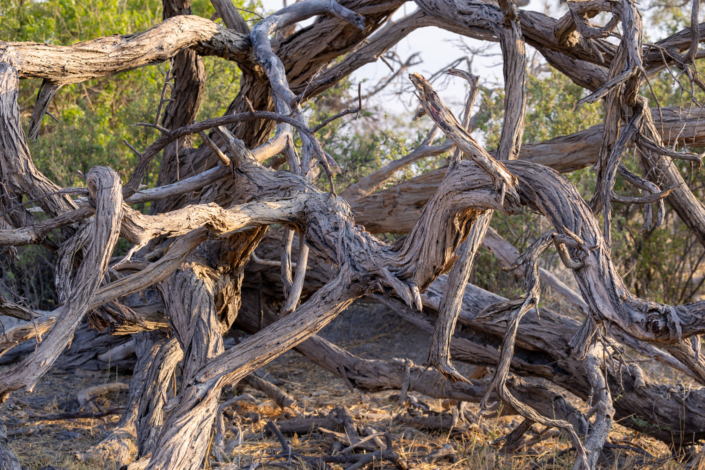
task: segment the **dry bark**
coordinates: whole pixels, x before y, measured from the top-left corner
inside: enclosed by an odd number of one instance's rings
[[[3,42],[0,46],[0,57],[3,62],[17,69],[20,78],[37,78],[64,85],[112,75],[147,65],[160,63],[173,57],[183,50],[193,47],[202,55],[219,55],[231,60],[246,63],[251,59],[249,42],[245,36],[225,29],[206,19],[189,15],[170,18],[145,32],[126,36],[117,35],[83,42],[70,46],[59,46],[41,43],[23,43]]]
[[[196,120],[206,80],[205,71],[202,60],[194,50],[186,49],[178,53],[173,59],[170,72],[174,79],[171,89],[171,100],[167,106],[163,117],[158,115],[156,119],[161,119],[161,125],[166,129],[172,129],[185,126]],[[164,149],[157,182],[158,187],[179,181],[181,163],[178,159],[183,158],[185,150],[191,147],[190,138],[185,138],[176,141]],[[164,10],[162,18],[166,19],[182,15],[191,15],[191,2],[187,0],[163,0]],[[161,203],[157,202],[150,209],[152,213],[159,213]]]
[[[450,361],[450,342],[460,309],[460,300],[462,292],[469,279],[475,256],[488,229],[492,216],[492,211],[487,211],[480,215],[477,221],[473,226],[467,238],[460,246],[457,253],[458,258],[452,267],[449,276],[450,280],[439,313],[439,320],[432,339],[429,354],[429,364],[435,367],[442,374],[451,380],[466,380],[463,376],[455,370]],[[471,85],[464,111],[462,127],[465,131],[469,131],[470,115],[478,90],[479,77],[474,76],[458,71],[454,73],[465,77]],[[457,147],[454,151],[448,172],[452,172],[461,156],[461,148]],[[505,143],[512,137],[503,134],[501,141]],[[511,101],[516,89],[508,95],[507,102]],[[512,125],[511,120],[507,120],[504,125]]]
[[[295,404],[295,400],[285,392],[272,383],[252,373],[240,382],[262,392],[271,399],[281,408],[289,407]]]
[[[54,364],[56,367],[69,372],[73,372],[78,369],[91,370],[105,370],[111,367],[117,367],[127,370],[135,367],[135,354],[120,358],[109,353],[115,349],[121,349],[127,344],[132,344],[132,351],[135,351],[134,347],[135,343],[130,341],[130,336],[116,337],[110,336],[107,331],[99,332],[86,319],[76,330],[70,345],[57,360]]]
[[[8,442],[7,435],[6,427],[4,425],[0,425],[0,470],[21,470],[19,462],[17,458],[12,451],[8,448],[7,443]]]
[[[96,167],[87,174],[87,184],[92,198],[96,205],[96,221],[93,225],[92,237],[82,264],[78,270],[69,296],[65,304],[61,306],[54,325],[42,342],[38,346],[36,352],[3,375],[0,379],[0,399],[4,401],[11,391],[25,388],[30,392],[41,377],[51,366],[62,351],[70,342],[74,332],[84,315],[89,309],[90,304],[106,271],[111,252],[119,237],[119,226],[122,210],[122,197],[119,177],[114,171],[103,167]]]
[[[500,5],[505,21],[494,29],[499,38],[503,59],[503,68],[505,84],[504,120],[496,157],[500,160],[514,160],[518,158],[523,132],[526,101],[526,53],[521,31],[517,8],[511,1],[503,0]],[[487,231],[492,215],[492,211],[488,211],[479,217],[458,252],[458,259],[453,265],[449,274],[449,281],[439,313],[439,318],[430,349],[429,363],[434,366],[444,375],[455,380],[466,380],[450,365],[450,341],[460,309],[460,298],[471,273],[474,257]],[[435,95],[427,92],[425,98],[421,100],[424,108],[431,117],[458,146],[455,152],[446,176],[453,171],[462,151],[467,152],[468,149],[462,147],[448,133],[446,124],[434,114],[431,105]],[[471,89],[470,96],[466,105],[462,129],[467,132],[479,78],[470,76]],[[505,181],[501,188],[503,200],[509,182]],[[419,88],[412,76],[412,81]],[[576,437],[576,445],[580,447]],[[444,106],[439,102],[439,108]]]
[[[42,316],[38,314],[26,307],[9,301],[0,295],[0,316],[7,316],[16,318],[20,320],[30,321],[35,318]]]
[[[130,443],[136,439],[136,424],[140,403],[147,381],[148,373],[165,339],[163,334],[159,332],[143,332],[134,335],[135,346],[138,357],[138,361],[133,371],[129,386],[129,394],[125,410],[116,426],[107,437],[81,455],[81,460],[92,460],[100,462],[113,462],[120,466],[128,464],[130,459]]]
[[[37,170],[32,160],[21,125],[20,112],[17,101],[19,89],[19,80],[18,71],[3,58],[0,62],[0,149],[0,168],[2,172],[3,182],[11,198],[10,202],[13,206],[18,204],[21,200],[21,196],[25,195],[31,199],[37,199],[37,202],[49,216],[54,217],[75,208],[73,201],[66,195],[54,195],[60,188]]]
[[[418,217],[425,203],[434,194],[446,171],[443,167],[397,185],[393,188],[362,198],[353,198],[350,202],[356,216],[356,221],[373,233],[408,233]],[[561,172],[570,172],[596,163],[603,132],[604,125],[600,124],[580,132],[538,143],[522,145],[519,160],[547,166]],[[663,120],[660,120],[658,110],[652,111],[657,129],[662,133],[664,145],[685,144],[696,147],[703,144],[705,135],[700,130],[701,108],[692,108],[689,112],[667,107],[662,109]]]
[[[621,424],[652,436],[675,447],[700,439],[700,429],[705,421],[704,409],[699,405],[700,391],[686,398],[689,415],[685,421],[680,397],[674,395],[672,387],[659,385],[646,381],[637,385],[637,367],[609,367],[607,380],[615,401],[616,417]],[[533,310],[528,312],[519,326],[515,351],[511,364],[511,372],[522,376],[544,378],[585,400],[592,394],[586,364],[572,357],[570,342],[580,327],[579,322],[544,308],[539,317]],[[476,319],[478,313],[491,305],[507,300],[468,284],[463,294],[462,305],[458,320],[463,332],[456,332],[451,341],[451,355],[458,360],[480,366],[494,367],[498,363],[500,341],[504,333],[504,325]],[[313,337],[295,348],[314,362],[354,385],[363,389],[376,390],[387,385],[401,387],[404,375],[404,362],[394,363],[393,367],[384,361],[369,362],[347,359],[322,346],[311,346],[324,341],[317,337]],[[392,303],[393,309],[405,319],[432,335],[434,331],[435,313],[439,310],[447,280],[447,276],[440,276],[422,296],[426,314],[422,315],[403,308],[400,303]],[[429,377],[428,380],[415,380],[413,389],[432,397],[461,398],[457,390],[465,390],[463,381],[453,384]],[[236,325],[251,333],[258,331],[260,322],[256,283],[252,283],[255,290],[249,290]],[[313,269],[307,279],[307,292],[315,291],[331,276],[330,266],[321,264],[313,257]],[[273,293],[266,296],[282,294],[274,277],[265,276],[266,286],[273,285]],[[532,398],[530,393],[516,395],[536,409],[541,400]],[[467,394],[462,399],[477,402],[484,393],[484,388],[479,392]],[[264,325],[273,317],[264,303]],[[671,362],[663,361],[669,365],[680,364],[671,356],[667,356]],[[644,409],[659,409],[656,414],[644,413]],[[278,246],[277,242],[267,242],[265,246]],[[610,348],[619,349],[617,343],[610,343]],[[441,391],[434,391],[434,387],[442,385]],[[567,412],[562,419],[571,416]]]
[[[659,385],[639,379],[638,367],[632,366],[607,367],[607,383],[614,398],[615,416],[621,424],[645,433],[676,447],[702,439],[697,435],[703,420],[702,407],[696,404],[702,399],[698,396],[688,396],[684,400],[689,411],[687,420],[683,422],[683,398],[675,396],[670,392],[675,389],[671,386]],[[591,386],[587,379],[589,374],[583,361],[576,361],[569,343],[581,326],[578,322],[543,308],[539,317],[534,311],[530,311],[519,326],[516,345],[524,350],[515,354],[513,361],[525,358],[526,364],[518,364],[512,367],[513,373],[532,370],[530,364],[535,368],[531,373],[544,377],[587,401],[590,396]],[[469,329],[478,333],[477,342],[486,343],[491,337],[503,336],[504,330],[501,325],[493,325],[486,321],[478,321],[477,314],[487,307],[505,299],[468,284],[464,297],[459,321],[465,332]],[[438,309],[445,277],[441,277],[423,297],[424,305],[432,309]],[[466,360],[475,363],[480,354],[473,353],[464,356]],[[541,359],[536,350],[546,352],[549,356]],[[497,360],[489,360],[481,365],[495,365]],[[651,424],[645,425],[641,419],[649,420]],[[703,390],[696,390],[693,394],[700,395]],[[611,344],[611,348],[618,348],[617,344]],[[684,424],[689,430],[682,432]],[[696,435],[689,436],[693,431]]]
[[[136,429],[142,458],[151,453],[148,468],[195,469],[203,463],[222,388],[241,380],[288,349],[298,347],[347,381],[374,388],[393,386],[408,391],[411,371],[424,376],[423,393],[503,400],[527,419],[570,430],[586,423],[567,406],[551,411],[536,398],[547,393],[508,382],[508,371],[547,378],[585,399],[596,391],[595,421],[586,440],[587,462],[575,462],[593,469],[615,415],[630,426],[678,446],[702,437],[700,390],[680,399],[691,414],[676,426],[679,409],[668,391],[647,382],[637,367],[602,362],[601,352],[619,350],[605,332],[705,381],[705,361],[699,354],[699,335],[705,332],[704,302],[679,307],[645,301],[628,292],[610,259],[609,234],[614,181],[617,173],[649,194],[643,203],[664,197],[705,245],[705,213],[670,159],[700,160],[698,155],[666,149],[666,142],[694,144],[702,138],[695,115],[679,121],[675,111],[656,124],[638,91],[642,79],[673,63],[698,82],[691,69],[704,25],[694,25],[658,43],[660,54],[642,47],[642,25],[636,5],[628,0],[574,3],[562,19],[516,9],[512,2],[462,4],[448,0],[416,0],[421,10],[375,33],[403,2],[305,0],[264,18],[250,31],[230,2],[213,2],[229,29],[190,15],[190,2],[167,0],[163,23],[142,34],[98,39],[68,47],[29,43],[0,43],[0,168],[5,189],[0,206],[8,212],[0,236],[2,246],[44,242],[50,230],[63,227],[65,239],[60,248],[56,287],[63,305],[49,316],[37,320],[37,331],[49,331],[35,352],[0,378],[0,397],[24,387],[30,390],[70,341],[86,311],[91,324],[132,331],[165,325],[160,319],[142,320],[136,306],[128,307],[123,298],[158,284],[174,337],[162,345],[149,369],[144,390],[135,382],[125,420],[134,415],[134,397],[141,395]],[[505,78],[505,120],[496,156],[486,151],[453,116],[421,75],[410,76],[425,111],[458,150],[450,166],[377,194],[370,194],[396,170],[440,149],[426,148],[386,168],[344,193],[351,201],[336,196],[331,176],[335,163],[320,146],[299,105],[390,48],[413,29],[432,25],[484,40],[497,40],[503,48]],[[20,124],[17,96],[19,78],[43,78],[30,126],[30,137],[36,137],[44,111],[59,87],[174,58],[176,85],[163,122],[162,136],[143,152],[124,189],[113,171],[97,167],[88,174],[89,202],[77,204],[34,168]],[[498,368],[493,382],[479,391],[472,383],[440,381],[438,372],[394,362],[360,360],[312,336],[355,299],[372,294],[399,300],[404,317],[429,331],[437,328],[431,362],[448,374],[450,356]],[[584,102],[606,97],[606,124],[571,137],[521,148],[525,100],[525,41],[541,52],[551,64],[593,92]],[[473,258],[495,209],[512,215],[523,205],[544,216],[555,228],[518,261],[526,263],[526,298],[510,302],[475,292],[465,285]],[[256,334],[226,352],[221,337],[235,321],[241,306],[244,267],[269,225],[281,224],[288,234],[283,245],[281,273],[285,303],[281,318]],[[195,123],[204,71],[197,55],[217,55],[237,62],[243,72],[240,93],[223,117]],[[537,316],[539,277],[557,286],[588,317],[581,326],[553,315]],[[536,255],[554,242],[565,265],[574,272],[580,297],[536,267]],[[590,164],[597,154],[598,186],[590,207],[567,180],[538,162],[565,171]],[[441,273],[452,269],[436,327],[420,312],[433,296]],[[626,147],[637,145],[648,183],[619,166]],[[137,190],[155,157],[164,150],[158,189]],[[180,393],[166,404],[167,385],[182,351],[184,363]],[[134,244],[133,250],[105,276],[118,235]],[[35,199],[51,219],[37,224],[17,203],[24,197]],[[495,321],[481,321],[477,309],[464,317],[464,299],[491,312],[510,312]],[[407,231],[408,235],[392,246],[379,241],[355,222],[374,232]],[[330,178],[329,194],[312,184],[311,169],[319,163]],[[268,170],[260,162],[282,152],[291,171]],[[25,326],[3,340],[1,352],[32,335]],[[327,272],[307,269],[308,249],[331,267]],[[123,203],[158,201],[151,215],[140,214]],[[297,271],[292,273],[291,241],[295,230],[299,235]],[[604,39],[621,21],[623,34],[617,47]],[[649,230],[663,219],[647,205],[645,224]],[[201,149],[186,148],[193,133],[207,136]],[[149,260],[131,260],[132,255],[152,241]],[[654,408],[647,421],[658,425],[654,431],[632,417]],[[588,22],[601,11],[612,15],[602,28]],[[471,325],[475,333],[453,335],[455,322]],[[312,26],[293,32],[293,24],[318,14]],[[185,207],[186,193],[199,188],[198,204]],[[687,120],[687,132],[664,132],[669,118],[673,130]],[[390,447],[378,454],[403,466]],[[319,68],[352,51],[315,79]],[[604,211],[604,225],[601,229],[591,209]],[[294,146],[294,131],[302,142],[300,157]],[[389,380],[381,382],[374,369],[384,370]],[[508,248],[489,236],[497,251]],[[81,260],[73,280],[71,267]],[[115,270],[130,272],[123,277],[113,275]],[[527,161],[513,161],[521,153]]]
[[[479,403],[487,391],[487,384],[479,381],[475,382],[451,381],[443,377],[440,373],[429,368],[415,365],[408,360],[373,360],[360,358],[314,334],[313,336],[296,346],[295,350],[317,365],[340,377],[348,386],[368,391],[376,391],[392,389],[402,389],[406,382],[408,392],[418,392],[434,398],[445,398]],[[513,392],[540,410],[544,415],[570,421],[581,433],[587,431],[587,423],[581,413],[573,407],[564,397],[541,386],[534,386],[517,380],[510,386]],[[256,333],[276,320],[276,316],[268,304],[263,305],[262,323],[260,325],[260,314],[257,296],[252,290],[243,297],[243,305],[235,325],[252,334]],[[291,427],[285,427],[286,432],[297,432],[303,428],[309,433],[314,423],[307,422]]]
[[[164,405],[166,404],[167,390],[176,367],[183,357],[183,353],[175,337],[172,337],[160,344],[155,356],[147,371],[143,389],[138,391],[139,395],[139,407],[134,418],[138,448],[138,458],[151,453],[156,438],[163,423],[164,415]]]
[[[0,357],[9,351],[9,350],[25,341],[35,338],[38,336],[41,338],[49,331],[56,321],[56,316],[49,316],[49,317],[38,320],[31,324],[20,325],[11,329],[5,331],[0,340]]]

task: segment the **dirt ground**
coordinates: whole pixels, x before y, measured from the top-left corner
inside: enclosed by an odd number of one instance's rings
[[[357,454],[386,448],[387,439],[391,438],[393,449],[410,469],[557,469],[572,468],[574,454],[565,438],[537,428],[535,439],[540,442],[512,455],[501,452],[501,445],[492,442],[505,435],[520,423],[519,417],[482,416],[477,404],[465,404],[466,420],[460,419],[453,429],[436,430],[420,429],[408,424],[409,419],[451,414],[455,404],[416,395],[418,406],[400,405],[398,390],[367,394],[349,390],[342,380],[320,369],[294,352],[289,352],[259,371],[295,399],[297,404],[282,410],[262,393],[249,388],[228,390],[223,395],[223,401],[242,393],[251,395],[256,401],[243,400],[225,414],[227,458],[221,463],[211,458],[204,468],[312,468],[310,464],[296,457],[290,459],[272,458],[283,449],[279,442],[266,427],[268,420],[280,423],[293,418],[325,417],[344,406],[361,435],[380,433],[366,442],[367,448],[343,452]],[[42,380],[33,394],[14,394],[0,409],[0,422],[7,427],[10,446],[26,469],[65,469],[69,470],[115,468],[114,462],[83,462],[76,457],[108,435],[119,418],[119,414],[99,418],[50,420],[41,417],[53,414],[75,412],[78,408],[77,394],[86,387],[115,381],[127,383],[130,376],[114,370],[100,372],[78,371],[73,375],[54,369]],[[356,304],[322,331],[322,336],[362,357],[387,359],[406,356],[419,364],[424,362],[429,342],[427,334],[397,319],[395,315],[379,305]],[[607,468],[683,468],[683,464],[672,459],[665,445],[616,425],[609,441],[622,449],[612,449],[614,460]],[[287,443],[297,455],[326,457],[344,450],[346,434],[314,429],[310,432],[286,435]],[[118,409],[125,404],[127,392],[99,397],[95,402],[96,411]],[[431,463],[423,461],[430,453],[451,445],[455,455]],[[392,461],[374,462],[374,468],[396,468]],[[330,463],[332,469],[343,469],[351,464]],[[463,373],[471,373],[473,367],[458,365]],[[426,404],[429,410],[420,410]]]

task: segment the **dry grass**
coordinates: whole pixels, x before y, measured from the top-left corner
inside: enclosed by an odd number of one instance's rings
[[[281,468],[265,465],[276,460],[266,458],[281,450],[279,442],[264,429],[268,421],[279,421],[296,416],[325,416],[335,408],[345,406],[358,426],[389,432],[393,439],[394,450],[411,464],[411,468],[424,470],[445,469],[502,470],[537,469],[546,470],[571,469],[574,456],[566,439],[556,437],[545,440],[518,454],[506,455],[490,442],[507,434],[521,421],[516,417],[484,417],[480,424],[470,422],[462,432],[423,431],[400,423],[396,416],[410,411],[399,406],[396,390],[363,395],[360,391],[350,392],[340,379],[314,365],[295,353],[290,351],[267,366],[266,370],[296,401],[296,407],[283,411],[261,393],[249,389],[226,391],[222,400],[243,392],[253,395],[258,403],[243,402],[226,415],[226,425],[233,428],[226,433],[226,442],[235,439],[238,426],[245,437],[241,446],[235,445],[230,459],[247,469],[253,462],[261,462],[268,468]],[[37,470],[50,466],[71,470],[95,470],[116,467],[109,462],[80,462],[75,458],[108,435],[120,417],[63,421],[43,421],[30,418],[31,413],[43,415],[76,410],[76,396],[84,388],[109,381],[128,381],[129,377],[99,373],[74,375],[54,370],[42,380],[33,394],[23,396],[15,393],[0,409],[0,419],[11,433],[25,428],[33,431],[28,435],[18,434],[10,438],[10,447],[18,455],[23,468]],[[390,358],[398,355],[412,357],[417,363],[427,349],[428,336],[372,307],[345,314],[328,327],[329,338],[351,351],[364,357]],[[684,468],[682,464],[668,459],[670,453],[664,444],[617,425],[609,436],[612,443],[629,445],[643,449],[659,459],[644,466],[641,455],[629,450],[615,451],[615,463],[604,468],[621,469],[635,468],[668,469]],[[309,456],[329,456],[334,440],[320,431],[300,435],[286,435],[288,442],[297,453]],[[455,464],[445,459],[432,464],[418,464],[417,460],[447,444],[453,444],[459,458]],[[102,409],[123,406],[127,397],[122,395],[102,397],[96,402]],[[448,403],[418,396],[436,412],[447,411]],[[650,375],[671,381],[681,379],[659,369]],[[306,464],[295,459],[290,462],[291,468],[306,468]],[[394,468],[391,463],[375,463],[374,468]],[[477,406],[470,404],[468,409],[479,416]],[[206,468],[218,468],[216,461],[210,461]],[[575,406],[583,406],[579,400],[573,400]],[[363,332],[358,325],[367,325]]]
[[[280,450],[279,442],[265,431],[266,422],[280,420],[295,416],[325,415],[336,407],[346,406],[358,425],[389,432],[393,438],[394,450],[410,463],[449,443],[455,446],[459,459],[455,464],[445,460],[432,464],[412,465],[418,469],[436,469],[467,468],[480,470],[541,469],[567,469],[572,467],[573,455],[565,438],[553,438],[539,443],[524,453],[505,455],[489,443],[508,432],[520,422],[516,417],[485,418],[482,423],[484,431],[473,424],[464,432],[428,432],[400,424],[394,417],[405,410],[400,407],[393,391],[368,394],[348,391],[341,380],[317,368],[293,353],[289,353],[269,366],[268,370],[298,402],[292,410],[282,410],[260,393],[252,390],[245,390],[258,400],[258,404],[243,402],[228,419],[228,425],[242,428],[245,439],[241,447],[236,447],[231,459],[247,469],[253,462],[262,462],[266,466],[267,457]],[[48,466],[70,470],[104,469],[107,465],[77,461],[75,455],[83,452],[106,436],[117,421],[118,416],[95,419],[84,419],[65,421],[43,421],[30,418],[30,414],[49,414],[65,411],[73,406],[77,393],[83,388],[110,380],[115,380],[115,376],[79,377],[54,370],[31,395],[13,398],[3,406],[0,416],[11,431],[31,429],[33,434],[12,436],[10,446],[18,456],[24,469],[42,469]],[[287,436],[290,444],[299,453],[311,456],[329,455],[333,439],[317,432]],[[669,455],[664,445],[617,426],[611,437],[612,442],[626,442],[644,449],[661,459]],[[632,452],[622,451],[619,462],[608,468],[683,468],[672,461],[655,462],[649,466],[637,465],[640,456]],[[103,397],[97,402],[104,409],[124,404],[124,395]],[[423,398],[434,412],[444,411],[444,402]],[[294,460],[289,464],[294,468],[307,468],[305,463]],[[375,464],[375,468],[392,468],[386,463]],[[229,431],[225,438],[232,439],[236,436]],[[478,411],[474,405],[469,405],[474,413]],[[211,460],[211,469],[219,465]]]

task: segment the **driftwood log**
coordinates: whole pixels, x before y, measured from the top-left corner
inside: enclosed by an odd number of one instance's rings
[[[673,148],[703,145],[705,132],[699,125],[701,108],[650,110],[638,90],[645,80],[667,67],[676,67],[698,84],[695,62],[705,24],[694,24],[645,48],[641,15],[633,0],[573,2],[562,19],[519,9],[512,1],[458,3],[448,0],[415,0],[418,11],[391,24],[390,19],[403,0],[303,0],[270,15],[249,28],[230,1],[212,1],[226,27],[191,14],[190,1],[164,0],[164,21],[145,32],[101,38],[71,46],[0,42],[0,175],[3,186],[0,246],[38,244],[57,249],[56,288],[60,307],[0,337],[0,355],[25,341],[36,339],[37,347],[0,377],[0,400],[19,390],[30,391],[70,344],[85,317],[92,327],[119,335],[131,334],[137,362],[127,407],[115,432],[88,453],[126,463],[125,440],[136,434],[141,465],[149,469],[197,469],[205,460],[222,390],[293,347],[354,387],[372,390],[389,388],[488,404],[499,401],[526,420],[517,435],[536,422],[565,431],[578,453],[574,468],[595,469],[614,419],[676,447],[705,439],[705,399],[701,388],[681,397],[677,388],[650,383],[638,367],[612,360],[626,346],[705,382],[705,359],[700,353],[700,335],[705,333],[705,303],[666,305],[637,297],[625,287],[610,255],[611,203],[644,203],[645,227],[652,231],[662,222],[664,199],[705,246],[705,210],[673,163],[674,158],[701,164],[698,154]],[[461,124],[421,74],[409,75],[423,110],[448,140],[439,146],[429,145],[355,183],[338,195],[332,176],[337,164],[319,143],[300,106],[391,48],[414,29],[437,26],[463,36],[500,43],[504,66],[505,114],[497,151],[490,154],[468,132],[472,93]],[[40,122],[60,87],[173,59],[171,97],[154,127],[162,135],[140,153],[133,175],[123,184],[112,169],[96,166],[87,175],[87,188],[61,188],[40,173],[32,161],[17,102],[19,79],[42,78],[29,129],[28,138],[41,138]],[[397,361],[361,360],[314,335],[355,300],[372,295],[433,336],[428,369]],[[522,147],[526,101],[526,44],[538,50],[550,65],[590,92],[581,102],[605,101],[605,124],[568,136]],[[195,122],[206,78],[201,58],[207,54],[236,62],[242,71],[241,89],[224,116]],[[466,284],[476,251],[482,242],[524,277],[526,295],[509,301]],[[520,256],[487,227],[494,211],[513,215],[524,207],[546,218],[553,227]],[[424,157],[454,150],[448,166],[376,193],[396,171]],[[584,314],[582,323],[539,308],[540,282],[551,284]],[[575,278],[577,293],[537,266],[538,257],[552,245]],[[594,405],[585,416],[559,394],[509,378],[509,374],[544,378]],[[561,173],[594,164],[598,175],[595,193],[588,203]],[[67,369],[113,358],[104,351],[83,351],[89,339],[65,356]],[[474,382],[456,371],[450,359],[496,368],[490,382]],[[283,301],[278,317],[270,308],[252,307],[255,284]],[[624,199],[613,192],[617,176],[646,193],[644,198]],[[226,351],[222,339],[234,323],[253,335]],[[635,175],[621,165],[625,150],[637,147],[643,176]],[[0,314],[30,321],[36,313],[4,300]],[[139,189],[144,177],[158,155],[162,160],[156,188]],[[0,431],[0,462],[9,469],[18,466]],[[169,380],[179,362],[183,371],[178,395],[168,399]],[[133,245],[126,257],[111,261],[112,250],[121,236]],[[41,222],[15,200],[34,200],[48,217]],[[396,244],[387,244],[372,234],[384,232],[407,233]],[[329,179],[326,192],[316,185],[313,170],[318,164]],[[272,224],[284,227],[278,245],[265,235]],[[602,27],[587,21],[603,11],[611,19]],[[605,40],[619,23],[622,31],[618,46]],[[280,154],[288,169],[262,165]],[[149,215],[129,206],[152,201]],[[206,144],[192,149],[190,136],[200,134]],[[316,16],[310,27],[295,31],[295,24]],[[472,75],[454,70],[472,83]]]

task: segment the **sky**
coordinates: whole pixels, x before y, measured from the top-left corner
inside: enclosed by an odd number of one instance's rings
[[[427,77],[440,70],[455,60],[468,54],[457,45],[462,36],[433,27],[428,27],[416,30],[403,39],[393,50],[404,60],[415,53],[419,53],[422,63],[411,68],[404,75],[404,81],[409,72],[417,72]],[[465,82],[460,78],[450,77],[433,84],[440,97],[457,113],[462,109],[466,94]],[[502,83],[502,61],[501,55],[492,57],[474,57],[472,73],[481,76],[481,83],[497,85]],[[377,98],[374,103],[390,113],[396,114],[415,110],[416,102],[410,92],[401,97],[387,93]],[[352,78],[357,82],[367,79],[363,84],[363,95],[367,86],[371,87],[381,79],[390,74],[390,68],[379,60],[361,68],[352,74]],[[283,7],[283,0],[261,0],[267,12],[273,12]],[[414,12],[417,8],[412,2],[408,2],[394,16],[393,21]],[[545,12],[545,0],[531,0],[530,4],[523,9]],[[548,0],[551,14],[555,17],[562,13],[563,9],[559,9],[557,0]],[[474,48],[489,44],[486,42],[462,38],[466,44]],[[497,45],[487,52],[500,54],[499,46]],[[530,59],[533,49],[529,48],[528,53]],[[460,68],[466,69],[464,63]]]

